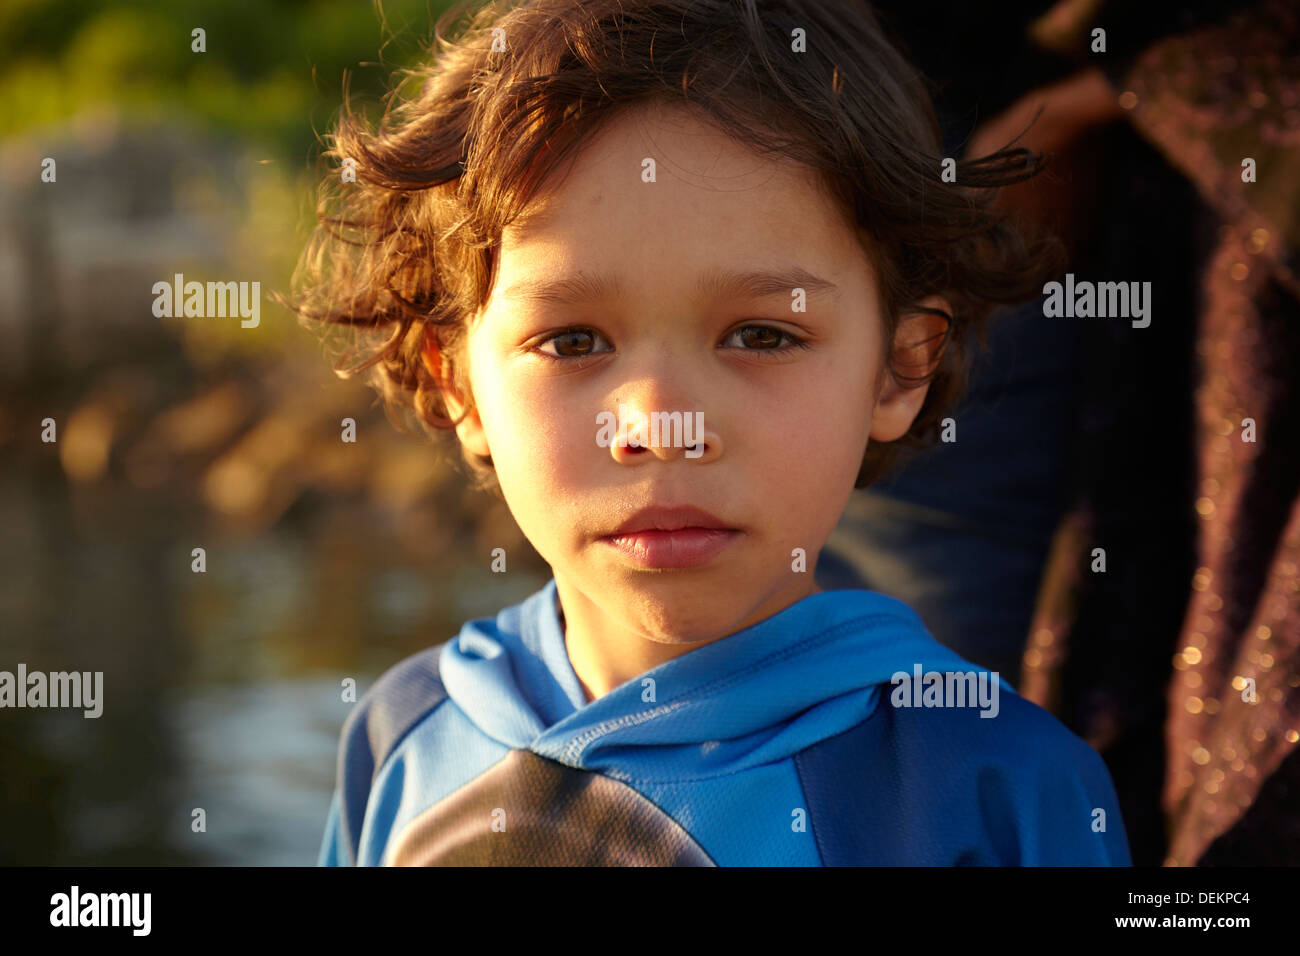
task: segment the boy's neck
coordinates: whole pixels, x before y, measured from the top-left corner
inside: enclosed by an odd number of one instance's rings
[[[574,614],[566,615],[558,590],[555,597],[556,610],[568,657],[588,704],[624,683],[670,660],[756,624],[802,599],[824,591],[812,580],[808,584],[770,602],[774,609],[759,611],[755,616],[716,638],[692,643],[661,643],[625,632],[611,640],[612,630],[599,625],[583,626],[587,617],[582,611],[596,609],[590,602],[582,603],[579,596]],[[597,633],[602,637],[598,640],[590,636]]]

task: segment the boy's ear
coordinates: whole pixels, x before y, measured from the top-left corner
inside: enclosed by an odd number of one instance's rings
[[[422,359],[426,368],[435,380],[452,419],[459,420],[455,430],[460,441],[466,450],[477,456],[490,459],[490,451],[485,433],[476,406],[464,415],[467,403],[456,389],[447,371],[443,355],[432,335],[426,332],[422,354]]]
[[[880,442],[894,441],[906,434],[918,415],[928,392],[929,384],[908,385],[906,380],[923,378],[932,374],[938,365],[947,343],[952,311],[947,301],[939,296],[930,296],[908,309],[900,316],[892,346],[892,362],[881,369],[878,395],[873,416],[869,439]],[[901,384],[895,373],[904,380]]]

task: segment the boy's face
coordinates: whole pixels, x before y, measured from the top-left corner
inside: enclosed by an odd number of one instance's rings
[[[567,172],[557,169],[529,208],[530,223],[506,230],[492,296],[469,330],[465,353],[476,410],[457,431],[470,450],[491,456],[503,495],[522,531],[552,568],[565,615],[612,641],[680,645],[711,641],[758,622],[817,590],[812,579],[817,556],[847,503],[868,441],[901,437],[919,410],[926,389],[900,390],[882,369],[882,318],[874,269],[848,223],[800,166],[762,158],[685,112],[651,105],[620,114],[590,141]],[[692,458],[684,447],[630,448],[620,441],[600,443],[599,413],[617,414],[621,403],[628,413],[680,412],[683,419],[703,419],[702,454]],[[616,545],[604,539],[642,507],[692,505],[718,517],[731,533],[651,534]],[[617,278],[620,288],[569,302],[523,295],[523,288],[579,275]],[[704,278],[726,272],[779,274],[767,292],[701,289]],[[666,568],[667,553],[696,556],[692,566]],[[806,311],[792,311],[796,286],[806,290]],[[645,159],[654,159],[656,182],[642,181]],[[691,543],[713,544],[713,554],[689,552]],[[823,289],[796,268],[834,285]]]

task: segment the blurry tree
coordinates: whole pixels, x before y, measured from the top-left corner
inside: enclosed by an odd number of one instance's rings
[[[394,69],[409,65],[431,45],[432,25],[449,0],[377,0],[372,6],[355,0],[6,0],[0,13],[0,138],[72,117],[87,109],[108,106],[134,119],[159,119],[178,112],[217,131],[239,134],[276,151],[284,162],[310,159],[317,130],[325,129],[339,104],[345,70],[358,102],[376,101]],[[206,52],[192,52],[191,32],[204,29]]]

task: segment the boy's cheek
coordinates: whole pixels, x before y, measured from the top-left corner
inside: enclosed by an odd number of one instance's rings
[[[798,417],[793,417],[774,428],[767,442],[771,456],[779,458],[790,476],[799,475],[801,480],[810,480],[817,484],[833,480],[838,467],[853,461],[855,470],[865,450],[870,423],[870,415],[859,410],[852,411],[842,400],[804,409]]]
[[[511,485],[518,498],[551,513],[566,511],[579,493],[591,484],[590,474],[597,460],[596,453],[604,450],[596,448],[594,424],[589,435],[578,431],[572,423],[563,421],[559,416],[550,418],[542,417],[516,420],[493,445],[504,450],[494,455],[500,480]]]

